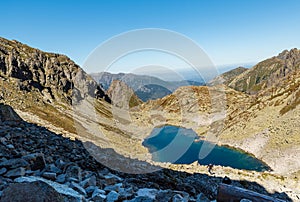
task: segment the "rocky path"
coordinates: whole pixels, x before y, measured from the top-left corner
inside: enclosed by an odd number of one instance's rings
[[[1,112],[0,127],[0,202],[19,201],[47,201],[51,202],[60,201],[106,201],[110,202],[117,201],[130,201],[134,202],[143,201],[171,201],[175,202],[184,201],[213,201],[216,197],[218,185],[222,181],[222,177],[216,177],[198,173],[191,174],[186,172],[181,172],[168,169],[162,169],[155,172],[144,174],[128,174],[115,171],[108,168],[96,161],[87,151],[80,140],[73,140],[54,133],[45,128],[24,121],[11,111],[11,107]],[[247,182],[248,188],[261,193],[270,195],[267,191],[257,184],[249,182]],[[283,193],[278,193],[274,196],[290,201],[287,195]],[[232,184],[238,186],[243,187],[244,182],[233,180]],[[108,153],[105,149],[99,148],[98,152]],[[119,164],[122,164],[122,157],[120,156]],[[9,119],[4,117],[8,115]]]

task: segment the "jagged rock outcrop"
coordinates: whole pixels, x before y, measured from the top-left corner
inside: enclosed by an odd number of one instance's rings
[[[271,86],[278,82],[278,80],[289,75],[291,73],[297,70],[299,70],[300,66],[300,50],[295,48],[289,51],[285,50],[277,56],[266,60],[259,63],[238,76],[233,81],[229,83],[229,86],[239,91],[246,92],[252,94],[254,94],[261,90]]]
[[[134,92],[127,84],[123,82],[118,80],[114,80],[109,88],[107,92],[108,95],[111,99],[114,106],[124,109],[128,109],[136,106],[142,103],[142,102],[137,96]]]
[[[12,81],[18,86],[19,90],[28,92],[35,91],[39,92],[45,101],[50,103],[54,101],[71,103],[72,99],[79,100],[87,96],[102,98],[109,102],[110,101],[101,87],[75,63],[66,56],[59,54],[47,53],[30,47],[15,40],[10,41],[0,37],[0,77],[4,80]],[[2,92],[2,98],[6,94]]]
[[[4,103],[0,103],[0,122],[7,121],[21,121],[21,119],[17,113],[9,106],[7,105],[2,104]]]

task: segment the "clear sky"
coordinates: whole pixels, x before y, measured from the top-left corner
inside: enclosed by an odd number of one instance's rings
[[[196,41],[211,58],[216,65],[254,63],[277,54],[283,50],[295,47],[300,48],[300,0],[294,0],[176,0],[99,0],[95,1],[81,0],[47,0],[21,1],[1,1],[0,36],[5,38],[18,40],[29,45],[45,51],[57,52],[66,54],[81,66],[90,52],[101,43],[113,36],[133,29],[152,28],[158,28],[169,29],[180,33]]]

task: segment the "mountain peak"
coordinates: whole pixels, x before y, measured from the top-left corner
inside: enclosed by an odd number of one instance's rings
[[[279,54],[278,54],[277,58],[282,60],[286,60],[291,58],[298,59],[299,61],[300,57],[300,50],[296,48],[294,48],[290,50],[285,50],[283,51]]]

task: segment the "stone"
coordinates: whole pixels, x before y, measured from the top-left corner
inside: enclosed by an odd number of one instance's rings
[[[85,190],[87,194],[88,195],[92,195],[93,192],[97,189],[99,188],[96,186],[87,186],[89,187],[85,188]]]
[[[36,170],[41,170],[45,168],[46,167],[46,163],[44,158],[44,154],[40,153],[32,153],[34,154],[30,154],[22,157],[24,159],[30,164],[31,170],[35,171]]]
[[[80,186],[84,187],[82,188],[87,188],[89,186],[96,186],[96,176],[95,175],[91,175],[93,176],[89,177],[81,182],[80,181]]]
[[[188,200],[184,198],[179,194],[175,194],[172,199],[172,202],[188,202]]]
[[[106,198],[106,201],[109,202],[113,202],[118,200],[119,196],[119,194],[117,192],[113,191],[109,192],[109,193]]]
[[[240,202],[252,202],[252,200],[246,199],[241,199]]]
[[[69,178],[74,178],[78,180],[79,181],[81,181],[82,177],[81,179],[81,169],[80,167],[75,165],[70,165],[72,166],[68,166],[65,172],[67,180]]]
[[[104,191],[114,191],[119,192],[119,191],[123,185],[122,183],[120,183],[113,185],[109,185],[104,188]]]
[[[23,159],[19,158],[15,159],[10,159],[6,161],[2,161],[4,162],[0,163],[0,167],[4,167],[13,169],[14,168],[23,167],[27,167],[29,165],[28,162]]]
[[[3,167],[3,168],[0,169],[0,175],[2,175],[6,173],[7,171],[7,169]]]
[[[97,187],[96,187],[93,192],[92,194],[92,198],[97,195],[100,194],[105,195],[106,192],[105,191],[100,189]]]
[[[158,192],[158,190],[156,189],[142,188],[143,189],[139,189],[136,194],[137,194],[137,196],[147,197],[152,199],[156,199],[155,198]]]
[[[131,186],[130,188],[124,189],[126,188],[121,188],[118,193],[120,194],[120,198],[123,199],[132,198],[133,194],[134,196],[134,192]]]
[[[115,184],[122,181],[122,178],[119,177],[113,174],[110,173],[104,176],[104,177],[107,184]]]
[[[102,194],[100,194],[100,193],[96,195],[91,198],[93,200],[91,201],[98,202],[104,202],[107,197],[106,195]]]
[[[155,198],[157,201],[170,201],[172,199],[173,195],[176,195],[170,190],[160,190],[157,194]]]
[[[155,200],[146,196],[138,196],[130,200],[124,200],[124,202],[154,202]]]
[[[61,173],[62,171],[62,170],[56,167],[55,164],[52,164],[48,165],[46,170],[50,172],[57,173]]]
[[[55,181],[56,179],[56,173],[47,172],[43,172],[45,173],[42,173],[42,177],[47,178],[45,179],[49,179]]]
[[[210,201],[203,193],[199,193],[201,194],[198,194],[196,198],[196,202],[210,202]]]
[[[15,149],[14,145],[10,144],[9,144],[5,146],[9,149]]]
[[[18,122],[22,120],[19,115],[15,112],[11,106],[1,103],[0,104],[0,122],[9,121],[14,121]]]
[[[78,184],[74,182],[71,182],[70,187],[79,193],[85,196],[87,195],[87,194],[84,188],[83,188]]]
[[[57,176],[56,181],[57,182],[62,184],[65,183],[66,179],[66,175],[65,174],[61,174]]]
[[[64,168],[66,164],[63,160],[59,159],[58,158],[55,162],[55,164],[59,169],[63,170],[63,168]]]
[[[18,183],[31,182],[35,182],[39,181],[47,183],[50,186],[56,190],[56,191],[64,196],[66,196],[69,200],[66,201],[82,202],[84,198],[83,196],[73,189],[63,184],[61,184],[45,179],[40,177],[30,176],[28,177],[20,177],[15,179],[14,181]]]
[[[25,175],[25,169],[22,167],[18,168],[12,170],[9,170],[4,176],[9,178],[13,178],[23,176]]]
[[[0,201],[3,202],[14,201],[19,202],[23,201],[38,202],[42,201],[47,202],[63,202],[65,198],[62,194],[58,193],[56,190],[46,183],[41,181],[35,181],[37,182],[17,183],[10,184],[5,190],[4,188],[3,193]]]

